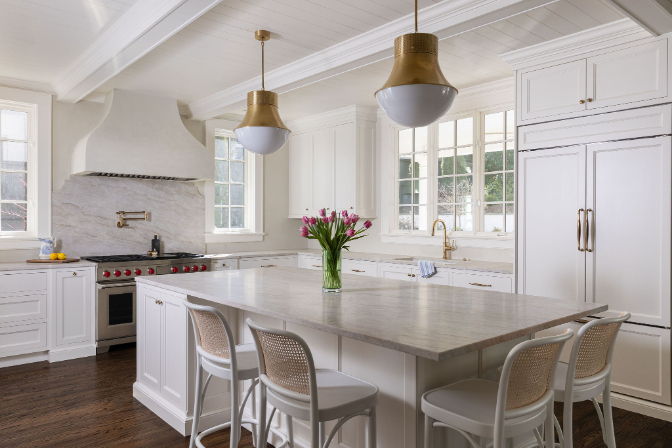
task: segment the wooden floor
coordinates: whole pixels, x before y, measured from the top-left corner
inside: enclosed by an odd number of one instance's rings
[[[0,447],[54,448],[59,447],[148,447],[157,448],[188,447],[189,438],[183,437],[132,397],[132,385],[135,379],[135,348],[131,346],[118,346],[111,349],[109,353],[87,358],[51,364],[44,362],[0,369]],[[616,409],[614,411],[617,444],[618,448],[672,448],[672,423]],[[575,448],[603,447],[598,420],[591,402],[574,405]],[[209,448],[229,447],[228,431],[223,431],[204,439],[204,444]],[[252,447],[251,434],[245,431],[239,447]],[[562,416],[562,405],[558,405],[555,415]]]

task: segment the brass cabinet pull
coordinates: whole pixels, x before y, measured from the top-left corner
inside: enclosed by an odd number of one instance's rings
[[[579,104],[583,104],[586,102],[584,100],[580,100],[579,103]]]
[[[415,274],[411,274],[411,277],[415,277],[416,275]]]
[[[264,268],[271,267],[275,267],[278,265],[262,265],[261,267]]]
[[[358,273],[366,272],[362,270],[352,269],[353,272],[360,272]]]
[[[470,285],[482,287],[492,287],[492,285],[476,283],[469,283]]]
[[[306,212],[307,211],[310,209],[306,208]]]
[[[588,252],[593,252],[593,249],[589,248],[589,243],[591,239],[590,235],[589,218],[589,213],[593,213],[593,210],[589,208],[586,210],[585,217],[585,250]],[[594,226],[593,228],[593,234],[594,232]]]
[[[73,272],[73,276],[76,276],[78,274],[75,272]]]
[[[578,250],[582,252],[586,249],[581,248],[581,213],[585,210],[582,208],[578,210],[577,219],[577,240]]]
[[[411,277],[411,274],[409,273],[408,272],[407,276]]]
[[[589,321],[585,319],[578,319],[574,321],[574,322],[582,324],[586,324],[590,322],[591,321]]]
[[[592,98],[588,98],[586,101],[590,103],[591,102],[594,100]]]
[[[314,267],[318,268],[322,268],[322,265],[311,265]]]

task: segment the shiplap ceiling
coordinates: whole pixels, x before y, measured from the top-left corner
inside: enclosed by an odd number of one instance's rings
[[[6,78],[22,81],[51,85],[57,78],[87,47],[94,39],[133,5],[138,0],[0,0],[0,78]]]
[[[253,37],[254,29],[269,29],[274,39],[266,45],[266,68],[268,72],[412,13],[414,0],[223,0],[222,2],[148,53],[96,90],[96,95],[118,88],[177,98],[181,104],[189,104],[258,76],[260,72],[260,47]],[[0,0],[0,78],[11,78],[52,85],[90,43],[134,4],[137,0]],[[458,89],[512,76],[509,67],[499,58],[499,54],[550,40],[617,20],[623,17],[607,0],[561,0],[555,3],[440,41],[440,59],[444,74]],[[280,95],[283,115],[287,120],[351,104],[375,105],[373,93],[387,80],[393,61],[388,59]],[[419,0],[421,10],[439,1]]]

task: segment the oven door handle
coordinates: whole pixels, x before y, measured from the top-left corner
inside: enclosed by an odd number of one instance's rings
[[[128,282],[126,283],[106,284],[98,284],[96,288],[101,289],[113,288],[122,287],[134,286],[137,284],[134,282]]]

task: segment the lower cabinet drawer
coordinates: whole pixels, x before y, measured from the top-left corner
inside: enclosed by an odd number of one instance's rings
[[[47,322],[35,323],[12,326],[0,327],[0,357],[7,356],[30,353],[45,350],[47,349]]]
[[[297,256],[283,256],[281,257],[271,257],[265,258],[259,257],[241,258],[239,261],[239,269],[262,268],[268,268],[282,266],[293,267],[297,266]]]
[[[322,259],[319,257],[314,257],[310,256],[300,255],[298,261],[298,266],[299,268],[315,270],[322,270]]]
[[[0,297],[0,325],[11,324],[9,323],[43,319],[47,318],[47,294],[34,294],[32,295],[26,295],[6,297]]]
[[[368,261],[347,259],[343,259],[341,265],[343,274],[350,274],[368,276],[377,277],[377,263],[372,261]]]
[[[229,259],[225,260],[212,260],[212,269],[216,271],[238,269],[238,259]]]
[[[452,286],[495,291],[508,293],[512,292],[512,279],[509,277],[500,277],[476,274],[472,274],[455,272],[452,279]]]
[[[21,273],[0,274],[0,294],[12,293],[28,291],[45,291],[48,289],[47,274],[46,272],[19,272]]]

